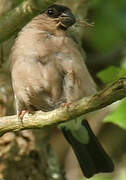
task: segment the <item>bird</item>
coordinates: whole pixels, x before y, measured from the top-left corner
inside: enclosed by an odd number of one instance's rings
[[[58,4],[53,4],[43,11],[22,28],[18,35],[12,48],[10,57],[11,61],[11,72],[12,84],[15,98],[17,114],[22,120],[25,113],[40,110],[46,112],[53,110],[61,106],[68,106],[72,103],[82,98],[96,93],[97,90],[96,85],[89,72],[84,61],[84,57],[80,50],[79,44],[73,39],[69,33],[69,28],[76,23],[76,17],[68,7]],[[89,178],[98,173],[105,172],[111,172],[115,169],[112,160],[99,142],[92,130],[88,122],[83,116],[61,124],[60,128],[68,142],[71,145],[79,163],[81,169],[84,175]]]

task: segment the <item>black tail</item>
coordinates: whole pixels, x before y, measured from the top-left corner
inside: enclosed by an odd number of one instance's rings
[[[90,140],[88,144],[83,144],[78,141],[77,140],[68,129],[64,128],[62,130],[64,135],[68,141],[71,145],[76,155],[79,162],[81,168],[85,176],[88,178],[92,176],[97,173],[104,172],[111,172],[114,170],[114,166],[112,161],[108,155],[104,150],[100,143],[98,141],[96,137],[92,131],[87,121],[85,119],[82,123],[83,127],[84,125],[88,131],[90,138]]]

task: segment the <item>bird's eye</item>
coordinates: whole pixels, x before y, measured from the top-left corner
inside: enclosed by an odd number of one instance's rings
[[[54,14],[55,13],[53,9],[49,9],[48,11],[48,15],[50,15],[50,16]]]

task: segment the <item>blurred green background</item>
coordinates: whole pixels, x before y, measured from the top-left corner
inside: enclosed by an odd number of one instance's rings
[[[115,1],[117,0],[94,0],[89,2],[88,18],[95,23],[94,27],[89,30],[83,38],[83,46],[87,52],[87,63],[89,68],[97,83],[101,87],[103,87],[122,77],[126,76],[126,0]],[[104,122],[108,122],[113,124],[104,124],[98,133],[101,140],[103,140],[112,154],[115,160],[116,168],[114,173],[109,175],[97,175],[90,179],[93,180],[126,180],[126,144],[125,146],[126,138],[126,99],[124,98],[121,102],[115,103],[111,106],[112,112],[107,115],[103,120]],[[84,45],[87,43],[89,45]]]

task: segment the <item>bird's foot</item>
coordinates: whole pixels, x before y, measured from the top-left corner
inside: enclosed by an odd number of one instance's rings
[[[73,104],[70,102],[66,103],[61,104],[61,107],[65,107],[68,108]]]
[[[18,117],[21,121],[21,122],[23,126],[23,119],[25,114],[27,113],[30,114],[28,113],[33,114],[33,111],[29,110],[23,110],[19,112],[18,113]]]
[[[29,113],[29,111],[27,110],[23,110],[19,113],[18,114],[19,119],[23,120],[24,115],[27,113]]]

